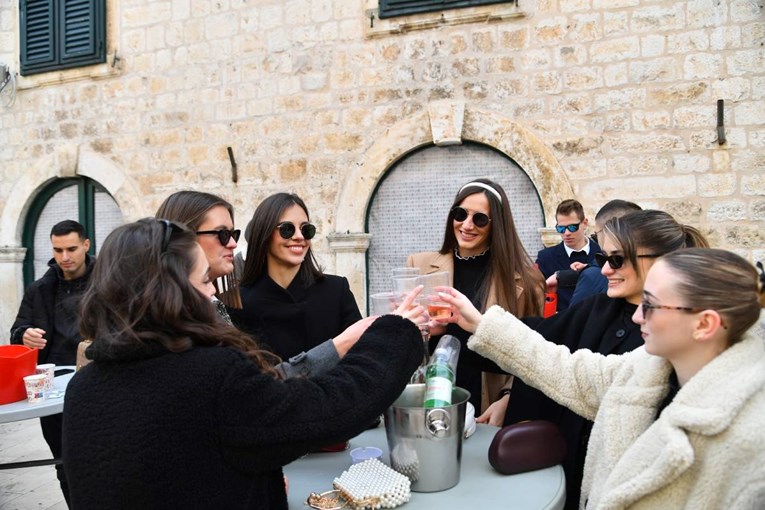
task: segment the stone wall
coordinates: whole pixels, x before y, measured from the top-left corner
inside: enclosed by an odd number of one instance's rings
[[[305,198],[322,234],[314,246],[327,269],[340,273],[359,267],[358,260],[347,262],[347,245],[340,260],[330,246],[333,233],[360,234],[337,229],[346,209],[366,204],[375,183],[357,180],[360,164],[373,167],[366,175],[375,181],[394,160],[375,145],[381,138],[406,140],[414,119],[427,116],[430,105],[449,103],[502,120],[484,127],[481,138],[491,144],[504,136],[494,127],[514,125],[533,136],[562,172],[542,174],[535,180],[543,200],[548,224],[554,218],[549,206],[570,192],[592,213],[610,198],[632,199],[644,206],[661,208],[709,233],[715,244],[757,259],[765,259],[765,20],[762,0],[540,0],[490,6],[386,20],[370,19],[376,0],[108,0],[108,63],[90,68],[21,78],[16,105],[0,112],[0,243],[12,254],[20,245],[24,214],[38,187],[51,177],[81,173],[81,161],[103,161],[88,174],[105,181],[128,220],[152,213],[165,196],[176,189],[193,188],[219,193],[235,203],[240,227],[261,199],[276,191],[293,190]],[[18,2],[0,2],[0,58],[18,70]],[[21,292],[18,268],[5,262],[0,328],[7,328]],[[725,99],[726,144],[717,144],[716,100]],[[411,149],[430,139],[427,121],[411,134]],[[528,158],[535,145],[516,144],[504,153]],[[240,177],[234,184],[226,149],[232,146]],[[352,205],[343,189],[354,189]]]

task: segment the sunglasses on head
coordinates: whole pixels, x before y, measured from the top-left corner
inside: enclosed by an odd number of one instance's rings
[[[163,224],[165,228],[163,240],[161,247],[161,252],[165,252],[168,248],[173,233],[183,232],[183,228],[177,224],[169,220],[163,219],[158,219],[157,221]]]
[[[491,222],[491,218],[487,215],[481,212],[472,213],[472,221],[475,226],[481,228],[485,227]],[[466,221],[471,214],[465,208],[461,207],[454,207],[452,210],[453,219],[458,222],[462,222]]]
[[[296,231],[296,227],[294,223],[288,222],[282,222],[275,227],[279,230],[279,235],[284,239],[291,239],[294,235]],[[310,223],[305,223],[300,226],[300,231],[303,237],[307,240],[311,240],[316,234],[316,226]]]
[[[620,269],[623,265],[626,259],[623,255],[612,255],[608,256],[601,252],[602,253],[595,253],[594,256],[595,260],[599,267],[604,267],[607,262],[612,269]],[[656,258],[662,256],[662,254],[644,254],[640,255],[637,255],[637,258]]]
[[[225,247],[229,242],[232,237],[236,243],[238,241],[242,230],[237,229],[231,230],[222,229],[220,230],[215,230],[197,231],[196,234],[199,235],[216,235],[221,245]]]
[[[572,233],[578,231],[580,226],[580,222],[575,224],[565,225],[558,225],[556,224],[555,228],[558,233],[562,234],[567,230]]]

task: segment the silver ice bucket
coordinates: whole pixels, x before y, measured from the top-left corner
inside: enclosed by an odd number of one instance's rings
[[[433,408],[422,407],[425,389],[425,384],[410,384],[393,404],[385,411],[384,418],[392,468],[410,478],[412,491],[421,492],[436,492],[451,488],[459,482],[461,462],[462,445],[467,403],[471,394],[462,388],[454,387],[452,393],[452,406]]]

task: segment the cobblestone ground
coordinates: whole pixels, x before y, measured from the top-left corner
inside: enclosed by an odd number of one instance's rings
[[[67,508],[52,466],[43,466],[22,469],[0,470],[0,510],[66,510]],[[43,438],[38,419],[2,424],[0,424],[0,463],[45,459],[51,458],[51,454]]]

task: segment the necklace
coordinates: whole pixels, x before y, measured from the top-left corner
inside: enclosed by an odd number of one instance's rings
[[[454,252],[457,259],[465,261],[473,259],[475,259],[484,255],[489,251],[489,248],[478,254],[477,255],[467,256],[464,257],[460,255],[458,251],[458,247],[456,247]]]

